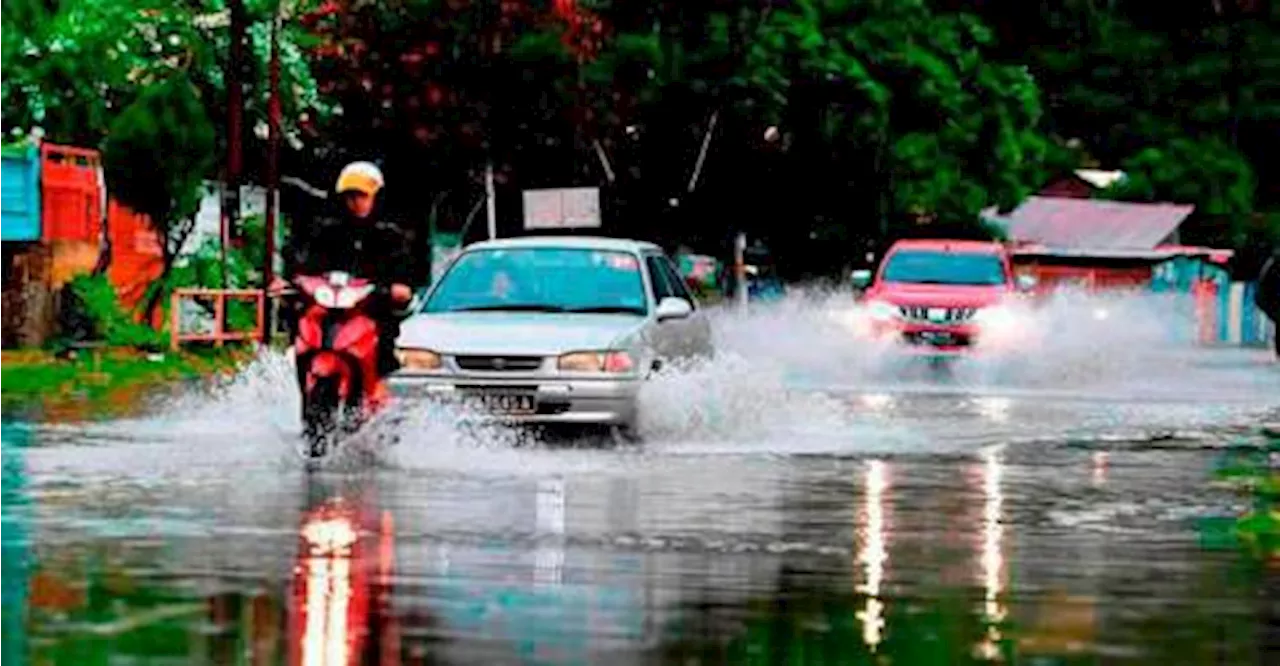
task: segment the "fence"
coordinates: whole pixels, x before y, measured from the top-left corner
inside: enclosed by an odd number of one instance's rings
[[[266,300],[263,290],[207,289],[189,288],[174,290],[171,302],[170,343],[172,351],[178,351],[184,342],[211,342],[219,348],[227,342],[261,340],[264,323]],[[182,328],[182,302],[192,300],[211,300],[213,304],[212,330],[206,331],[184,332]],[[256,306],[256,318],[253,330],[227,330],[226,325],[228,299],[241,300],[253,300]]]
[[[1218,289],[1207,312],[1207,321],[1202,321],[1202,342],[1220,344],[1254,346],[1271,344],[1275,340],[1276,326],[1255,304],[1255,295],[1258,285],[1252,282],[1233,282]]]

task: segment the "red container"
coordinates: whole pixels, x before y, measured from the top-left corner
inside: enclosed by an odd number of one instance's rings
[[[101,234],[102,206],[103,189],[99,179],[100,155],[98,151],[52,144],[41,144],[42,239],[46,241],[69,241],[98,243]]]
[[[133,210],[113,199],[108,206],[108,231],[111,242],[111,261],[108,268],[108,279],[115,289],[121,303],[127,310],[144,306],[143,300],[152,284],[163,275],[163,252],[159,235],[152,227],[148,217]]]

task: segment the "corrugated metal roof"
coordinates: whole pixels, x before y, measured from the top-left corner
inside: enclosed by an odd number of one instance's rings
[[[1036,243],[1053,248],[1092,249],[1152,249],[1167,239],[1194,210],[1194,206],[1162,203],[1151,204],[1082,199],[1031,196],[1007,216],[999,216],[993,207],[983,212],[985,217],[1004,226],[1010,240]]]
[[[1222,261],[1231,256],[1231,251],[1217,250],[1206,248],[1175,246],[1162,246],[1152,249],[1122,249],[1110,248],[1088,249],[1052,248],[1036,245],[1011,249],[1011,254],[1018,257],[1045,257],[1068,258],[1126,259],[1165,260],[1181,256],[1199,258],[1215,261]]]

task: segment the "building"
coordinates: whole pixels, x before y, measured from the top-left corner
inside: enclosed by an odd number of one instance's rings
[[[1146,288],[1158,282],[1178,284],[1189,290],[1193,283],[1205,280],[1226,281],[1225,263],[1232,255],[1231,251],[1181,245],[1179,228],[1194,210],[1194,206],[1164,203],[1136,203],[1064,197],[1032,196],[1007,215],[1001,215],[993,208],[983,211],[984,218],[1003,229],[1011,243],[1015,266],[1020,272],[1033,274],[1046,290],[1067,282],[1092,288]]]
[[[1077,169],[1070,174],[1052,182],[1040,191],[1040,195],[1046,197],[1088,199],[1094,196],[1099,191],[1108,189],[1124,180],[1126,176],[1123,171],[1091,169]]]

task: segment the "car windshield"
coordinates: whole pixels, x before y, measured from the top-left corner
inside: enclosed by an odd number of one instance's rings
[[[897,283],[964,285],[999,285],[1007,282],[1003,263],[998,255],[979,253],[958,253],[924,250],[901,250],[893,254],[888,260],[883,273],[883,281]]]
[[[643,315],[648,311],[640,263],[636,256],[623,252],[568,248],[478,249],[462,254],[443,277],[426,304],[424,311],[430,313],[473,311],[510,311],[620,313]]]

